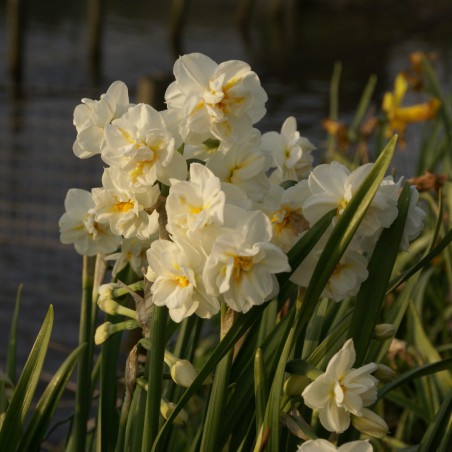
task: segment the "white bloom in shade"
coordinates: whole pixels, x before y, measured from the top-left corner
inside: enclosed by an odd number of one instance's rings
[[[208,292],[214,295],[223,295],[224,300],[231,309],[238,312],[247,312],[252,306],[261,304],[277,293],[278,285],[275,275],[277,273],[290,271],[287,257],[280,249],[270,242],[272,234],[271,224],[267,217],[260,211],[255,211],[249,213],[242,211],[242,215],[234,229],[219,236],[213,246],[204,268],[203,278]]]
[[[111,168],[107,168],[104,172],[102,180],[104,188],[95,188],[92,190],[96,216],[97,220],[104,223],[109,223],[113,233],[117,235],[122,235],[126,238],[130,238],[135,237],[141,240],[149,239],[158,229],[158,215],[154,208],[160,193],[158,185],[149,187],[147,191],[141,192],[133,192],[129,190],[121,189],[121,183],[119,175]]]
[[[122,81],[115,81],[109,88],[106,93],[101,96],[100,100],[82,99],[82,103],[75,108],[73,122],[77,131],[77,138],[73,146],[73,150],[76,156],[80,158],[87,158],[100,153],[104,145],[104,129],[107,124],[123,115],[131,105],[129,101],[127,86]]]
[[[116,250],[120,243],[121,239],[112,233],[108,224],[99,223],[95,218],[94,203],[91,193],[85,190],[79,189],[70,189],[67,194],[64,203],[66,211],[59,220],[60,236],[61,242],[65,244],[73,244],[77,252],[82,255],[92,256],[98,253],[110,253]]]
[[[372,163],[366,164],[351,172],[343,165],[334,162],[317,166],[311,173],[308,179],[308,183],[311,194],[306,200],[303,206],[303,213],[305,217],[312,225],[328,212],[335,208],[337,214],[336,219],[341,214],[352,198],[354,194],[373,167]],[[376,235],[384,228],[388,228],[398,216],[397,201],[400,185],[395,183],[389,175],[383,181],[371,203],[357,231],[357,235],[367,237]]]
[[[332,274],[321,295],[323,297],[329,298],[335,301],[340,301],[348,297],[355,296],[358,292],[362,284],[368,277],[368,269],[367,271],[368,260],[361,254],[357,251],[351,249],[347,249]],[[315,247],[301,264],[290,277],[291,281],[303,287],[308,287],[319,258],[323,250],[321,247]]]
[[[418,206],[419,197],[419,193],[415,186],[410,186],[410,201],[409,208],[401,242],[401,250],[407,250],[410,242],[417,238],[421,232],[424,226],[424,222],[426,215],[425,211]]]
[[[253,201],[262,201],[270,186],[267,178],[265,175],[265,170],[268,166],[266,157],[258,150],[248,145],[242,146],[233,146],[225,153],[217,153],[208,161],[207,166],[222,182],[233,185],[239,188]]]
[[[170,233],[176,233],[176,229],[182,229],[189,234],[200,230],[204,230],[212,225],[222,225],[224,220],[224,215],[225,195],[221,188],[220,180],[207,168],[201,164],[193,163],[190,167],[190,181],[177,181],[172,184],[166,204],[166,209],[168,217],[168,229]]]
[[[270,219],[273,230],[273,237],[272,241],[277,245],[285,252],[289,251],[301,236],[303,232],[309,229],[309,224],[302,214],[302,206],[304,201],[310,192],[307,186],[307,181],[302,181],[285,190],[278,185],[272,185],[262,205],[262,209]]]
[[[379,367],[374,363],[370,363],[356,369],[352,368],[356,358],[355,350],[352,339],[348,339],[341,350],[332,357],[324,373],[306,387],[302,394],[305,404],[310,408],[319,410],[319,419],[324,428],[331,432],[342,433],[350,426],[350,415],[363,416],[363,408],[375,402],[377,395],[377,379],[370,374]]]
[[[130,181],[133,185],[152,186],[157,180],[169,186],[169,178],[185,180],[186,176],[186,161],[177,151],[177,144],[174,137],[168,130],[164,118],[170,118],[169,114],[164,116],[148,105],[138,104],[121,117],[105,128],[106,147],[102,153],[103,160],[109,165],[119,167],[129,174]]]
[[[176,243],[165,240],[158,240],[152,243],[151,247],[147,252],[149,266],[145,277],[153,283],[151,290],[154,303],[158,306],[168,306],[170,317],[176,322],[180,322],[185,318],[195,313],[202,318],[209,318],[218,312],[220,307],[219,301],[215,296],[207,295],[202,278],[202,274],[205,258],[199,251],[186,242]]]
[[[112,276],[114,277],[125,268],[128,263],[137,275],[142,275],[147,266],[147,261],[146,252],[149,248],[153,240],[158,238],[156,233],[156,236],[145,240],[140,240],[134,237],[129,239],[123,238],[121,244],[121,248],[119,252],[107,255],[105,259],[115,261],[112,271]]]
[[[281,133],[271,131],[262,135],[261,149],[265,152],[270,154],[272,158],[272,165],[275,169],[271,174],[269,178],[272,183],[280,183],[287,180],[293,180],[297,181],[308,175],[312,167],[313,159],[311,153],[315,148],[307,138],[301,137],[297,129],[296,118],[290,117],[282,124]]]
[[[198,136],[198,142],[202,142],[213,135],[220,139],[233,135],[239,121],[248,121],[253,125],[265,115],[265,103],[268,97],[261,85],[258,77],[245,62],[234,60],[218,64],[208,57],[199,53],[193,53],[180,57],[174,64],[175,81],[168,87],[165,97],[169,109],[176,109],[180,111],[181,123],[181,134],[184,140],[190,141],[190,135],[194,134]]]
[[[362,411],[361,416],[352,416],[352,422],[353,426],[360,432],[373,437],[381,438],[387,435],[389,431],[389,428],[383,418],[378,415],[367,408],[363,408]]]
[[[324,439],[317,439],[315,440],[309,440],[299,445],[296,452],[372,452],[373,448],[371,444],[366,440],[359,440],[346,443],[338,447],[328,441]]]
[[[246,145],[258,148],[261,141],[261,134],[259,130],[255,128],[247,121],[238,121],[234,129],[234,135],[225,137],[220,140],[213,135],[208,139],[197,137],[193,134],[190,136],[190,140],[186,140],[184,144],[184,156],[186,159],[195,158],[202,160],[206,162],[217,152],[226,153],[234,144],[239,146]]]

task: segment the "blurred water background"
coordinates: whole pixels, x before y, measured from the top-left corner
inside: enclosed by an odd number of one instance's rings
[[[327,116],[329,84],[334,61],[341,60],[343,67],[340,95],[341,120],[350,121],[369,75],[376,74],[378,79],[375,101],[379,104],[385,90],[391,89],[395,75],[407,66],[407,56],[416,49],[437,54],[435,63],[442,86],[450,88],[452,69],[451,9],[447,1],[370,2],[338,1],[287,1],[281,17],[277,19],[268,15],[270,1],[256,1],[244,32],[239,30],[236,20],[238,0],[193,0],[189,2],[178,46],[169,36],[170,2],[142,0],[112,0],[104,2],[100,59],[93,65],[87,57],[87,33],[86,2],[49,0],[26,1],[22,84],[14,85],[7,71],[6,0],[0,2],[0,318],[0,368],[4,368],[8,332],[17,286],[23,281],[24,287],[19,329],[19,366],[23,365],[49,304],[55,307],[55,325],[52,337],[54,350],[45,370],[51,373],[76,343],[78,334],[81,259],[71,247],[60,245],[57,222],[64,210],[63,203],[67,189],[74,187],[88,189],[101,184],[102,163],[99,158],[80,161],[71,153],[75,132],[72,123],[73,110],[82,97],[98,98],[114,80],[122,80],[129,85],[132,101],[136,101],[136,88],[140,77],[151,75],[161,78],[171,75],[172,64],[179,53],[202,52],[219,62],[229,59],[246,60],[258,74],[269,96],[268,115],[258,126],[262,131],[279,130],[284,119],[291,114],[297,118],[300,131],[321,150],[326,136],[319,123]],[[413,175],[418,133],[412,128],[405,152],[398,154],[396,163],[402,173]]]

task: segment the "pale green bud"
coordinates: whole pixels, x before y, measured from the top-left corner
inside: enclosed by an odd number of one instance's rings
[[[306,376],[302,375],[292,375],[285,381],[283,389],[285,394],[289,396],[301,396],[301,394],[305,388],[311,382]]]
[[[160,411],[162,415],[166,420],[170,417],[173,412],[176,405],[173,403],[161,398]],[[177,415],[173,422],[176,426],[182,426],[186,424],[188,420],[188,415],[186,411],[182,409]]]
[[[352,423],[355,428],[362,433],[366,434],[373,437],[380,438],[386,436],[389,431],[388,425],[386,423],[383,418],[382,418],[375,413],[368,409],[364,408],[362,410],[362,416],[352,416]]]
[[[395,371],[388,366],[383,364],[378,364],[378,366],[377,370],[373,372],[373,375],[380,381],[386,383],[391,382],[397,375]]]
[[[375,339],[380,341],[384,341],[393,337],[394,337],[396,330],[395,326],[392,324],[387,323],[385,324],[379,324],[375,326],[374,333],[374,337]]]
[[[109,322],[105,322],[96,329],[94,340],[96,345],[99,345],[105,342],[108,338],[110,336],[109,327],[112,324]]]

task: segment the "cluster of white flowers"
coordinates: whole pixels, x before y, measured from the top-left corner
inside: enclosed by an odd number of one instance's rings
[[[206,318],[216,314],[222,301],[235,311],[243,312],[270,299],[278,292],[277,273],[293,271],[292,281],[302,286],[308,286],[315,264],[328,236],[328,231],[298,269],[290,269],[286,253],[323,215],[333,209],[337,212],[332,227],[372,167],[370,163],[352,171],[337,163],[325,164],[313,168],[312,144],[298,132],[295,117],[288,117],[280,130],[262,134],[253,126],[265,115],[267,96],[256,73],[243,61],[229,61],[219,65],[203,54],[196,53],[179,57],[174,66],[175,81],[166,90],[167,109],[159,112],[146,104],[130,104],[127,88],[122,82],[114,82],[100,100],[83,99],[73,112],[77,135],[73,149],[76,156],[86,158],[98,154],[106,165],[101,186],[90,191],[71,189],[65,201],[66,212],[60,220],[62,243],[73,243],[79,253],[87,255],[103,253],[115,261],[114,275],[129,263],[135,272],[151,280],[153,303],[168,306],[171,317],[178,322],[193,314]],[[390,226],[398,215],[397,202],[402,183],[387,177],[383,181],[353,241],[333,274],[323,295],[337,301],[356,294],[368,274],[366,268],[370,254],[382,230]],[[403,243],[403,248],[421,232],[424,214],[416,205],[417,193],[414,189]],[[159,215],[156,204],[166,201],[167,237],[159,237]],[[293,185],[285,190],[280,184],[290,180]]]

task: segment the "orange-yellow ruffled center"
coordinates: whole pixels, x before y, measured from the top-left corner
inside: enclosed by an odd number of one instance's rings
[[[247,272],[251,270],[253,267],[253,258],[249,256],[240,256],[236,255],[235,257],[234,255],[234,277],[237,282],[240,281],[243,272]]]
[[[118,202],[113,205],[113,211],[119,213],[124,213],[132,209],[133,209],[134,205],[133,202],[127,201],[125,202]]]

